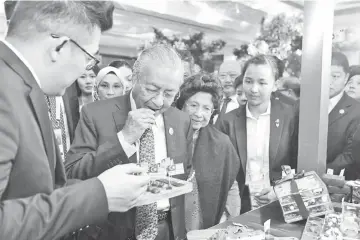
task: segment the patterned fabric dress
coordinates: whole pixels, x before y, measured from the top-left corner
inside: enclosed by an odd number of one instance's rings
[[[203,224],[203,220],[201,212],[201,208],[200,204],[198,186],[195,175],[195,169],[193,168],[190,173],[190,175],[188,181],[192,183],[193,185],[193,190],[192,192],[185,195],[185,222],[186,230],[188,231],[202,229]],[[192,154],[193,156],[194,152],[199,133],[199,131],[196,131],[193,136],[193,143]]]

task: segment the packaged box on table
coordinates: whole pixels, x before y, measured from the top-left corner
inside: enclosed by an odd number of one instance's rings
[[[327,213],[332,213],[334,210],[326,186],[319,176],[313,171],[305,173],[297,174],[293,176],[289,175],[275,184],[274,189],[276,195],[279,200],[282,209],[285,222],[290,223],[299,221],[305,219],[309,216],[313,217],[325,215]]]
[[[319,217],[308,217],[304,230],[302,236],[301,240],[320,240],[320,236],[324,223],[324,219]]]
[[[344,240],[360,239],[360,205],[358,204],[343,202],[342,205],[342,213],[341,226],[340,226],[343,237]]]

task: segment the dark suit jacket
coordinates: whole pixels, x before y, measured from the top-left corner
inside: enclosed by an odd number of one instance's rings
[[[47,107],[43,93],[30,71],[24,64],[4,43],[0,41],[0,69],[1,75],[0,82],[1,86],[0,91],[0,194],[1,201],[0,216],[0,239],[8,240],[17,239],[57,239],[69,232],[88,224],[93,224],[106,218],[108,211],[107,200],[102,184],[97,178],[64,188],[54,189],[66,184],[65,172],[59,152],[54,142],[53,130],[49,119]]]
[[[360,135],[355,133],[359,127],[360,121],[360,103],[345,93],[329,115],[327,149],[327,168],[333,169],[335,174],[339,174],[340,170],[346,167],[345,176],[347,180],[356,179],[360,177],[360,165],[356,164],[360,157],[357,154],[353,155],[353,149],[359,148]]]
[[[271,181],[281,179],[282,172],[281,165],[289,165],[296,170],[297,165],[298,133],[298,115],[293,107],[280,101],[272,98],[271,102],[269,154],[270,178]],[[247,162],[247,142],[246,119],[246,105],[243,105],[225,115],[223,120],[219,125],[220,130],[229,136],[239,155],[241,163],[241,169],[237,178],[238,179],[240,192],[244,190],[246,168]],[[279,125],[277,128],[275,122],[279,119]]]
[[[300,104],[298,102],[300,101],[297,101],[285,95],[278,91],[276,91],[272,93],[272,97],[277,100],[279,100],[284,103],[287,104],[292,105],[296,105]]]
[[[63,95],[63,99],[65,111],[67,119],[67,122],[70,140],[71,144],[73,141],[76,127],[78,123],[80,117],[79,106],[78,95],[77,82],[75,81],[71,86],[67,88],[65,94]]]
[[[136,163],[137,161],[135,153],[129,160],[118,140],[117,134],[124,126],[131,107],[129,94],[107,100],[90,103],[82,108],[81,116],[76,130],[74,142],[68,153],[68,158],[66,164],[66,171],[69,178],[87,179],[98,175],[107,169],[119,164]],[[164,118],[165,129],[168,157],[173,158],[176,163],[185,163],[185,169],[192,168],[188,148],[190,148],[192,137],[192,130],[189,116],[181,111],[171,107],[163,114]],[[106,238],[111,239],[124,239],[133,233],[134,226],[135,208],[129,212],[124,214],[111,214],[109,217],[110,224],[117,227],[115,232]],[[172,222],[175,236],[181,239],[185,238],[184,205],[184,196],[170,199]],[[187,175],[176,176],[185,180]]]

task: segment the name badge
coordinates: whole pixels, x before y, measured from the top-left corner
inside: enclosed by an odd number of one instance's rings
[[[335,174],[334,173],[333,169],[327,169],[327,174],[331,175]]]
[[[181,163],[173,165],[175,169],[174,168],[171,174],[172,175],[180,175],[185,173],[184,171],[184,167],[183,163]]]

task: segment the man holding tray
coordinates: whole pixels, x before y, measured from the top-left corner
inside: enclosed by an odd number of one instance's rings
[[[138,163],[150,166],[156,164],[161,164],[166,157],[173,159],[178,175],[174,176],[185,181],[191,167],[190,158],[191,151],[188,149],[192,140],[192,133],[189,116],[185,113],[170,106],[183,81],[183,66],[180,58],[174,49],[165,45],[157,45],[143,51],[135,63],[133,69],[134,86],[131,92],[123,96],[103,101],[96,102],[83,107],[80,120],[76,130],[73,144],[70,149],[66,166],[68,177],[86,179],[97,176],[107,169],[119,164],[132,163]],[[152,240],[185,239],[184,200],[183,195],[170,199],[164,199],[152,204],[135,208],[124,214],[109,215],[109,221],[100,226],[103,230],[103,239],[143,239]],[[179,173],[179,169],[186,170]]]
[[[111,2],[83,1],[19,1],[10,20],[6,39],[0,42],[0,84],[0,163],[0,240],[48,240],[59,239],[68,233],[87,225],[103,221],[111,211],[123,212],[137,204],[139,196],[143,194],[149,181],[148,177],[132,175],[143,171],[134,165],[120,166],[105,172],[96,178],[70,185],[66,180],[64,167],[55,140],[44,95],[59,96],[87,69],[91,69],[97,62],[93,55],[98,51],[101,32],[111,28],[114,6]]]

